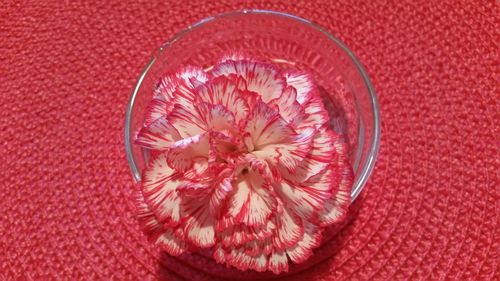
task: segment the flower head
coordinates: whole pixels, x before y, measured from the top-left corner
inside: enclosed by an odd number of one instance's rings
[[[324,228],[339,221],[345,216],[350,200],[349,192],[352,182],[352,172],[347,159],[346,146],[342,138],[328,127],[328,114],[310,74],[296,70],[281,70],[271,64],[235,55],[223,59],[209,71],[193,66],[186,67],[174,74],[163,77],[156,87],[154,97],[147,109],[144,126],[138,134],[136,143],[152,152],[143,174],[142,191],[138,198],[139,219],[151,240],[173,256],[201,248],[212,248],[214,260],[243,270],[270,271],[277,273],[288,270],[288,260],[298,263],[305,261],[320,243]]]

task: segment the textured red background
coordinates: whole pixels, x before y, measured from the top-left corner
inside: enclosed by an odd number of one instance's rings
[[[150,246],[138,228],[129,199],[133,186],[123,150],[123,121],[126,102],[138,75],[153,50],[182,27],[214,13],[243,8],[260,8],[289,12],[315,21],[342,39],[359,57],[366,67],[378,92],[382,118],[382,143],[379,159],[373,176],[353,210],[352,219],[327,251],[334,255],[291,280],[444,280],[498,280],[500,199],[498,171],[499,97],[499,4],[492,1],[396,1],[392,5],[383,1],[299,1],[291,6],[285,1],[219,1],[142,1],[138,3],[123,1],[66,1],[2,2],[0,10],[0,234],[0,280],[150,280],[162,275],[169,280],[182,279],[181,270],[195,271],[177,266],[176,273],[166,269],[157,250]],[[219,279],[193,273],[188,279]]]

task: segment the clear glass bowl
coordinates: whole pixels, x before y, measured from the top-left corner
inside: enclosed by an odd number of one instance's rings
[[[141,74],[132,92],[127,108],[125,122],[125,146],[127,159],[135,181],[141,181],[141,172],[145,164],[145,155],[141,148],[133,144],[136,134],[143,124],[144,110],[152,97],[154,86],[165,73],[174,72],[183,65],[191,64],[209,68],[225,53],[236,50],[270,60],[284,67],[296,67],[311,72],[321,91],[331,118],[331,128],[345,134],[350,146],[350,157],[355,173],[355,179],[351,193],[352,201],[356,198],[363,188],[373,169],[377,155],[380,138],[380,127],[379,110],[375,92],[366,72],[357,58],[341,41],[322,28],[307,20],[295,16],[277,12],[261,10],[244,10],[217,15],[205,19],[188,27],[163,44],[153,55]]]

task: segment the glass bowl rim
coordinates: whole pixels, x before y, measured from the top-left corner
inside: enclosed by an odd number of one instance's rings
[[[256,14],[278,16],[299,22],[319,31],[345,52],[356,67],[362,77],[369,94],[373,113],[373,131],[368,154],[359,176],[355,178],[351,192],[351,201],[355,200],[364,187],[374,168],[380,144],[380,115],[378,102],[374,88],[365,69],[359,60],[349,48],[339,39],[322,27],[306,19],[286,13],[268,10],[254,9],[245,9],[235,11],[222,13],[210,16],[190,25],[183,29],[161,45],[157,51],[161,52],[170,45],[181,38],[187,33],[205,24],[220,18],[245,15],[246,14]],[[141,179],[141,173],[136,164],[133,153],[130,130],[132,118],[132,113],[137,95],[143,81],[149,70],[157,60],[154,54],[141,72],[139,77],[133,89],[127,105],[125,117],[125,126],[124,130],[126,157],[134,180],[138,183]]]

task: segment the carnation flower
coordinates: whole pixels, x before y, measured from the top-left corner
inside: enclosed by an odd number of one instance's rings
[[[177,256],[187,251],[210,248],[216,261],[244,270],[283,272],[288,270],[289,260],[298,263],[305,261],[320,244],[323,229],[343,219],[348,209],[353,174],[347,159],[346,145],[342,137],[328,127],[329,116],[310,74],[299,70],[282,70],[271,64],[237,55],[232,55],[220,60],[209,72],[194,66],[187,66],[174,74],[163,77],[155,89],[154,97],[147,109],[144,126],[137,135],[136,143],[149,151],[150,156],[142,177],[141,190],[137,204],[140,222],[151,240],[171,255]]]

